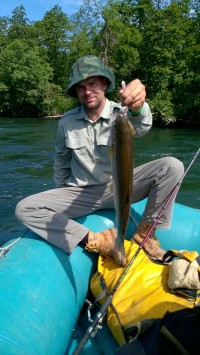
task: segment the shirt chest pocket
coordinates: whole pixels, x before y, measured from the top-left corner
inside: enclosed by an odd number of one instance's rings
[[[109,154],[112,143],[111,137],[109,136],[105,137],[107,136],[100,136],[102,137],[98,137],[97,142],[97,148],[99,152],[100,155],[104,157],[109,158]]]
[[[85,147],[86,145],[86,138],[84,136],[80,136],[71,134],[65,134],[65,139],[67,148],[75,149],[79,149]]]
[[[67,134],[66,137],[66,147],[72,150],[73,152],[72,154],[77,157],[75,158],[77,159],[81,158],[81,156],[85,158],[87,154],[87,144],[86,139],[83,135],[82,137],[75,135],[71,134]]]

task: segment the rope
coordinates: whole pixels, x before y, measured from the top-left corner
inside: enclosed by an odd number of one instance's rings
[[[4,247],[0,247],[0,257],[5,257],[6,254],[14,244],[15,244],[27,233],[29,229],[28,229],[24,231],[18,238],[8,245]]]

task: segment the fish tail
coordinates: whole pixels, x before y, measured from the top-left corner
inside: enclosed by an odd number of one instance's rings
[[[119,245],[119,244],[116,243],[114,250],[112,254],[113,255],[109,254],[113,257],[118,265],[122,266],[126,266],[126,254],[125,252],[124,243]]]

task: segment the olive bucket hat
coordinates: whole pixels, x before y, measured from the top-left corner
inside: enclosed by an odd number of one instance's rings
[[[72,96],[73,97],[77,97],[75,87],[75,85],[84,80],[92,76],[101,76],[107,78],[109,83],[107,88],[104,92],[108,93],[114,90],[115,86],[115,78],[113,73],[111,69],[104,65],[102,63],[99,58],[93,55],[87,55],[77,60],[71,69],[67,91],[68,95]]]

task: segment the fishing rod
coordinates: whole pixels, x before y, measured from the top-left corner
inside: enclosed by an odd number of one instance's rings
[[[200,152],[200,148],[199,148],[193,158],[189,165],[182,176],[178,182],[171,191],[168,196],[162,208],[158,214],[146,235],[128,264],[127,265],[124,271],[119,279],[116,283],[113,289],[97,313],[96,317],[91,325],[89,326],[84,335],[78,344],[72,355],[79,355],[84,346],[89,338],[95,336],[98,330],[102,327],[102,323],[107,310],[112,301],[113,296],[128,272],[131,266],[145,243],[151,234],[151,233],[157,224],[160,218],[176,193],[186,175],[196,159]]]

